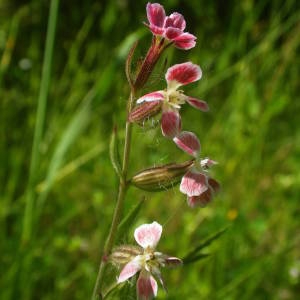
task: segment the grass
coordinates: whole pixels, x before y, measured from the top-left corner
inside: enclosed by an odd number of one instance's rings
[[[51,45],[44,47],[50,4],[46,1],[27,1],[0,1],[0,92],[1,96],[0,123],[1,184],[0,189],[0,248],[1,256],[0,299],[85,299],[90,297],[96,275],[100,251],[107,233],[117,192],[117,179],[109,160],[109,140],[113,127],[117,124],[119,137],[124,137],[125,107],[129,92],[124,71],[126,55],[135,39],[140,39],[135,62],[144,54],[150,42],[151,34],[141,25],[145,18],[145,2],[86,1],[82,4],[61,2],[58,8],[57,21],[52,17],[56,30],[52,61],[48,58],[48,67],[52,68],[48,91],[44,85],[44,98],[48,95],[44,122],[38,123],[36,116],[43,81],[42,70],[47,64],[43,59],[46,51],[51,56]],[[147,193],[130,188],[124,208],[129,212],[145,195],[145,201],[135,225],[156,220],[164,225],[164,234],[159,247],[161,251],[183,257],[195,246],[223,228],[229,226],[225,234],[203,252],[212,254],[197,263],[163,273],[169,290],[167,295],[160,289],[158,299],[296,299],[300,288],[299,241],[300,148],[299,117],[299,75],[300,13],[296,1],[244,1],[240,3],[181,1],[173,0],[165,4],[167,12],[178,11],[185,15],[189,31],[198,36],[197,48],[186,52],[170,48],[165,55],[168,59],[168,65],[189,60],[199,64],[203,70],[203,77],[200,82],[185,89],[187,94],[207,100],[211,109],[207,115],[186,106],[182,109],[183,128],[194,131],[200,136],[203,156],[210,156],[220,163],[212,172],[222,184],[222,191],[212,204],[204,209],[189,210],[177,187],[165,193]],[[159,128],[150,128],[146,124],[144,128],[135,126],[133,132],[133,151],[129,175],[142,168],[188,158],[161,136]],[[40,215],[39,219],[33,221],[34,239],[24,247],[22,243],[23,220],[26,209],[28,184],[34,196],[34,213]],[[164,87],[164,71],[158,66],[145,92]],[[38,127],[40,135],[33,158],[37,163],[29,178],[34,131]]]

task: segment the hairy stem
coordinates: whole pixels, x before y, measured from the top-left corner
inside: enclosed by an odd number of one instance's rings
[[[127,174],[129,162],[130,152],[131,138],[132,124],[129,119],[129,116],[134,104],[134,100],[135,92],[141,89],[147,81],[164,49],[165,49],[170,45],[165,43],[164,39],[160,40],[155,37],[153,37],[151,45],[139,71],[134,83],[132,82],[130,74],[130,64],[136,45],[134,45],[129,54],[126,67],[126,74],[129,80],[131,92],[127,105],[127,117],[125,133],[124,149],[123,156],[122,175],[120,178],[119,189],[116,206],[114,212],[111,227],[105,243],[95,285],[93,291],[92,300],[102,299],[102,295],[101,293],[104,274],[106,265],[116,237],[117,232],[117,228],[120,222],[123,210],[123,205],[127,188],[129,184],[127,180]]]
[[[120,179],[118,196],[116,205],[110,229],[104,248],[102,258],[101,260],[97,277],[93,292],[92,300],[101,298],[101,286],[105,269],[107,258],[111,251],[113,246],[117,231],[117,227],[120,221],[122,215],[123,207],[127,186],[127,174],[129,162],[131,141],[132,124],[127,119],[126,123],[125,136],[123,157],[122,174]],[[134,94],[135,93],[131,92],[128,102],[127,109],[127,117],[132,109],[134,99]]]

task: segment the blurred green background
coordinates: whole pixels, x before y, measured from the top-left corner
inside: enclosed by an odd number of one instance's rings
[[[167,58],[167,66],[189,60],[200,65],[203,71],[202,80],[185,88],[186,94],[208,101],[211,112],[204,114],[186,105],[182,110],[183,128],[195,132],[200,137],[203,156],[208,156],[220,162],[211,172],[222,184],[222,191],[208,207],[191,209],[185,204],[185,196],[178,192],[178,186],[166,192],[152,194],[130,188],[124,210],[129,211],[145,194],[146,200],[136,222],[123,242],[133,242],[133,230],[136,225],[155,220],[164,225],[164,232],[158,250],[181,258],[196,244],[223,228],[229,226],[225,234],[203,252],[212,254],[208,258],[179,269],[163,272],[169,291],[167,295],[160,289],[158,299],[298,299],[300,292],[300,213],[299,198],[300,194],[299,67],[300,21],[299,4],[296,0],[195,1],[161,0],[168,14],[176,10],[186,16],[187,30],[197,36],[197,46],[189,51],[182,51],[171,47],[164,53],[143,93],[165,88],[163,60]],[[117,0],[60,1],[56,23],[55,15],[51,17],[56,31],[52,62],[48,60],[51,72],[44,127],[40,127],[41,140],[34,170],[29,181],[31,157],[38,101],[47,89],[44,85],[39,98],[50,1],[42,0],[0,0],[0,157],[1,161],[0,210],[0,299],[90,299],[105,236],[108,231],[116,197],[118,182],[109,160],[108,147],[110,135],[114,124],[118,126],[120,139],[124,137],[125,108],[129,91],[124,72],[126,55],[135,39],[140,41],[134,58],[134,66],[145,54],[151,42],[151,34],[143,24],[146,19],[145,9],[146,1]],[[150,123],[142,127],[134,126],[133,144],[130,168],[130,175],[143,168],[175,161],[184,161],[190,158],[161,136],[160,128]],[[32,231],[24,232],[25,203],[30,198],[33,204]],[[113,280],[118,273],[114,268]]]

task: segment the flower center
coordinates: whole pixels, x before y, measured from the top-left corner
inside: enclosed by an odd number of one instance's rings
[[[166,101],[168,104],[170,106],[177,109],[180,109],[180,106],[185,103],[185,95],[184,95],[182,90],[167,89],[165,92],[165,97]]]

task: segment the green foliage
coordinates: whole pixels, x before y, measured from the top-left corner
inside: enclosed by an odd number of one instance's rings
[[[132,208],[131,209],[123,219],[118,226],[117,239],[123,242],[127,239],[126,237],[128,234],[128,228],[132,228],[133,223],[135,222],[142,208],[144,203],[144,199],[140,201]]]
[[[122,177],[122,172],[120,158],[118,142],[117,130],[116,126],[113,130],[110,141],[109,149],[110,159],[113,167],[115,171],[119,178]]]
[[[209,254],[205,254],[200,252],[207,247],[213,242],[218,239],[226,232],[227,228],[224,229],[222,229],[206,239],[197,244],[195,244],[193,248],[188,254],[183,257],[183,261],[185,265],[190,263],[195,262],[201,259],[209,256]]]
[[[164,225],[163,236],[158,247],[159,251],[182,257],[200,247],[192,258],[209,253],[207,258],[174,270],[162,270],[169,294],[160,289],[158,299],[244,299],[297,299],[300,290],[299,241],[300,150],[299,113],[299,81],[300,15],[297,0],[227,1],[163,1],[168,13],[175,11],[181,12],[187,20],[187,30],[197,36],[197,45],[193,51],[182,51],[169,47],[142,93],[164,88],[165,58],[168,66],[189,60],[200,65],[204,75],[200,82],[184,88],[188,95],[204,99],[209,103],[210,112],[206,114],[187,106],[182,108],[183,128],[197,133],[201,141],[203,157],[209,156],[220,163],[212,171],[214,178],[221,182],[222,189],[215,201],[205,208],[189,209],[177,187],[162,193],[147,193],[131,188],[126,199],[123,228],[129,227],[125,237],[119,237],[120,245],[126,239],[132,244],[135,225],[156,220]],[[151,43],[151,34],[144,25],[146,1],[60,1],[51,67],[51,74],[45,120],[38,149],[38,160],[32,191],[39,218],[34,219],[32,241],[21,243],[26,198],[38,99],[45,50],[45,41],[50,1],[6,0],[0,2],[0,157],[1,161],[0,178],[0,300],[17,299],[88,299],[91,295],[99,261],[99,255],[109,228],[117,191],[117,178],[109,160],[109,141],[113,126],[117,125],[120,142],[124,136],[125,108],[129,90],[125,72],[126,57],[135,40],[139,42],[132,59],[133,66],[137,65]],[[129,175],[135,174],[138,170],[175,161],[181,162],[190,158],[161,136],[160,127],[150,120],[150,126],[134,127]],[[114,282],[119,270],[112,266],[111,299],[118,299],[125,289],[130,289],[134,300],[134,286],[130,284],[114,289]],[[199,251],[208,236],[229,225],[230,229],[219,239],[210,244],[203,252]],[[143,204],[137,201],[145,196]]]

